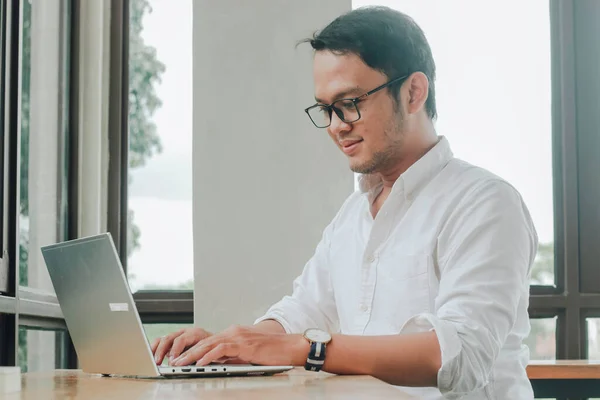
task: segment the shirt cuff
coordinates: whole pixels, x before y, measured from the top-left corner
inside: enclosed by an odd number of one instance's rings
[[[266,320],[274,320],[278,322],[284,329],[287,334],[289,334],[293,331],[290,324],[289,323],[283,316],[278,313],[274,312],[270,312],[257,319],[254,323],[254,325]]]
[[[413,317],[406,322],[401,329],[400,334],[417,333],[431,331],[435,331],[438,339],[441,351],[441,367],[438,372],[437,377],[437,384],[439,391],[450,399],[459,398],[465,393],[452,393],[455,379],[453,371],[454,367],[462,350],[462,344],[457,331],[453,323],[439,319],[434,314],[420,314]]]

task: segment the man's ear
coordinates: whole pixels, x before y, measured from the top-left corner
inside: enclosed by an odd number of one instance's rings
[[[427,76],[421,72],[415,72],[408,78],[406,87],[407,93],[407,110],[409,114],[417,113],[419,111],[424,107],[428,97],[429,82]]]

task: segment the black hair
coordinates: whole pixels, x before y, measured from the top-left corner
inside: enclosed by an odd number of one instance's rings
[[[425,74],[429,81],[428,97],[425,106],[428,115],[432,120],[437,117],[435,98],[435,65],[429,44],[422,30],[410,16],[384,6],[371,6],[356,9],[340,16],[334,20],[322,30],[314,33],[313,37],[301,42],[309,42],[315,51],[327,50],[337,54],[356,54],[370,67],[383,73],[391,80],[401,76],[419,71]],[[402,81],[389,87],[392,93],[398,93]],[[392,96],[396,101],[398,96]]]

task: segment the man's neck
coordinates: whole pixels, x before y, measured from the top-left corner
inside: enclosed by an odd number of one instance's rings
[[[434,132],[431,134],[423,135],[423,139],[420,140],[413,144],[409,144],[404,150],[404,153],[397,163],[391,167],[379,173],[383,184],[384,192],[389,192],[399,177],[430,150],[438,143],[439,138]]]

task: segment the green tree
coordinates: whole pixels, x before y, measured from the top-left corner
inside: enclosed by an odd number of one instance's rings
[[[23,225],[27,225],[27,220],[29,213],[28,176],[29,178],[29,142],[30,120],[30,83],[31,61],[31,5],[29,1],[25,1],[22,8],[23,12],[22,39],[23,37],[21,76],[21,142],[20,183],[20,210],[21,230],[19,238],[20,249],[19,254],[19,269],[20,285],[27,286],[28,282],[27,270],[28,254],[28,239],[27,230],[23,229]]]
[[[165,70],[165,65],[158,60],[155,48],[145,43],[142,36],[143,26],[143,19],[145,15],[152,12],[152,8],[147,0],[131,0],[130,5],[129,69],[129,168],[133,169],[142,167],[153,155],[162,152],[162,145],[152,118],[156,110],[163,104],[156,94],[155,87],[161,81],[161,77]],[[134,214],[131,208],[128,212],[128,256],[139,247],[140,230],[134,223]]]
[[[148,0],[130,0],[129,65],[129,169],[141,167],[154,155],[162,151],[162,147],[152,116],[162,104],[156,93],[155,87],[160,81],[166,66],[158,60],[155,48],[146,44],[141,36],[144,16],[152,11]],[[27,265],[28,261],[28,238],[29,198],[28,187],[29,165],[30,101],[31,45],[31,5],[29,1],[23,1],[22,46],[22,58],[21,73],[22,77],[21,96],[21,148],[20,183],[20,217],[22,224],[19,240],[19,284],[26,287],[28,283]],[[139,247],[140,230],[133,221],[133,212],[128,209],[128,256]],[[27,349],[26,344],[26,330],[19,330],[19,363],[26,372]]]
[[[19,285],[27,286],[28,282],[27,267],[28,259],[28,231],[22,228],[28,221],[29,206],[28,197],[29,137],[30,115],[30,82],[31,60],[31,39],[30,35],[31,29],[31,2],[25,1],[22,8],[23,12],[22,37],[23,38],[21,76],[21,152],[20,175],[20,204],[19,202],[21,229],[19,233]],[[18,363],[21,367],[23,372],[27,372],[27,331],[24,329],[18,329]]]

